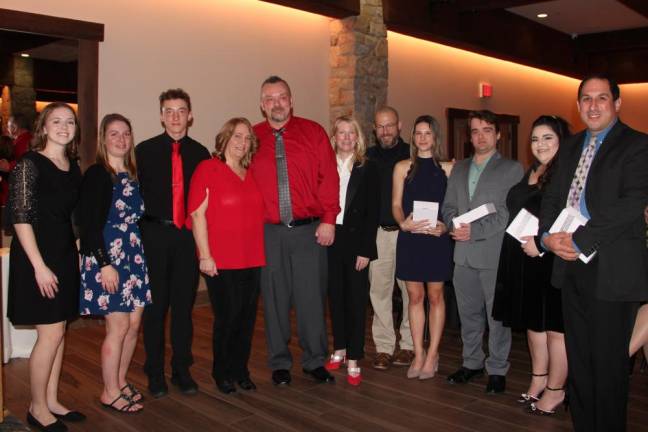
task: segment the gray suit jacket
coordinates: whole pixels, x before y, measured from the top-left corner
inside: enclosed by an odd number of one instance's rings
[[[453,218],[486,203],[493,203],[497,211],[471,224],[471,235],[469,241],[455,243],[454,256],[455,264],[481,269],[496,269],[498,265],[501,246],[506,227],[509,219],[509,215],[506,205],[506,199],[509,189],[520,181],[524,174],[522,166],[518,162],[503,158],[498,151],[491,158],[480,177],[472,199],[469,199],[468,186],[468,180],[471,158],[465,159],[456,163],[450,175],[442,210],[444,220],[451,230]]]

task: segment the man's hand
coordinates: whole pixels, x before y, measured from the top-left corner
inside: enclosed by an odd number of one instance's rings
[[[452,238],[456,241],[470,241],[470,231],[471,225],[462,223],[458,227],[454,227],[450,234]]]
[[[567,261],[574,261],[578,259],[579,253],[574,249],[573,245],[572,234],[564,232],[557,232],[559,233],[550,234],[543,238],[543,242],[546,247],[556,255]]]
[[[535,243],[534,238],[533,236],[527,236],[520,239],[524,241],[521,246],[525,254],[529,256],[530,257],[536,257],[540,255],[540,252],[537,247]]]
[[[10,170],[10,163],[5,159],[0,159],[0,171],[5,172],[11,171]]]
[[[315,235],[317,239],[317,243],[323,246],[328,246],[332,245],[334,240],[335,234],[335,226],[332,224],[324,223],[320,223],[316,231]]]

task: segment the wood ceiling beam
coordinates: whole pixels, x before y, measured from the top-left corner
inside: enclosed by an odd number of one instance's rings
[[[359,15],[360,11],[360,0],[261,0],[266,2],[280,5],[309,12],[327,16],[334,18],[342,19],[351,16]]]
[[[620,3],[640,14],[647,18],[648,18],[648,3],[644,0],[616,0]]]
[[[454,2],[459,11],[482,11],[500,9],[505,9],[533,4],[542,2],[547,0],[491,0],[487,1],[479,0],[457,0]]]

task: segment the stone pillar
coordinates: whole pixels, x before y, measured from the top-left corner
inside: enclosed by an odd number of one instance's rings
[[[30,123],[34,121],[36,116],[36,93],[34,89],[33,60],[29,58],[13,57],[13,84],[11,87],[11,110],[12,114],[20,113],[26,116]]]
[[[346,18],[342,20],[332,20],[330,26],[330,64],[331,70],[329,84],[330,121],[332,125],[337,117],[344,115],[353,115],[360,123],[369,145],[373,144],[373,120],[375,110],[386,103],[388,82],[387,33],[383,18],[382,0],[360,0],[361,11],[359,16]]]

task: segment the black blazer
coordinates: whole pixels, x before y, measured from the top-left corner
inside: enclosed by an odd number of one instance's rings
[[[344,234],[335,240],[343,243],[343,250],[351,256],[363,256],[372,260],[377,258],[376,238],[379,215],[380,191],[377,167],[373,161],[368,160],[361,166],[356,162],[353,167],[347,190],[343,226]]]
[[[137,144],[135,149],[140,189],[146,208],[146,215],[168,220],[173,220],[172,199],[172,170],[171,159],[173,139],[166,132]],[[209,151],[199,143],[186,135],[180,141],[181,145],[180,152],[182,158],[185,205],[188,197],[191,178],[198,164],[202,161],[210,158]]]
[[[596,265],[596,279],[595,294],[598,299],[609,301],[639,301],[648,300],[648,253],[645,241],[646,230],[643,212],[648,202],[648,135],[629,128],[619,120],[610,131],[596,153],[588,174],[585,194],[587,207],[591,217],[587,225],[578,229],[573,236],[574,242],[586,256],[596,251],[598,256],[587,265]],[[585,135],[583,131],[566,140],[561,146],[555,171],[546,189],[541,208],[540,233],[547,232],[559,214],[565,206],[572,179],[582,152]],[[564,284],[567,261],[555,257],[551,283],[559,289]]]
[[[80,199],[77,210],[80,240],[80,253],[87,256],[95,256],[100,267],[111,264],[103,236],[103,230],[107,220],[112,200],[113,180],[110,174],[103,165],[95,164],[88,168],[85,172],[81,186]]]

